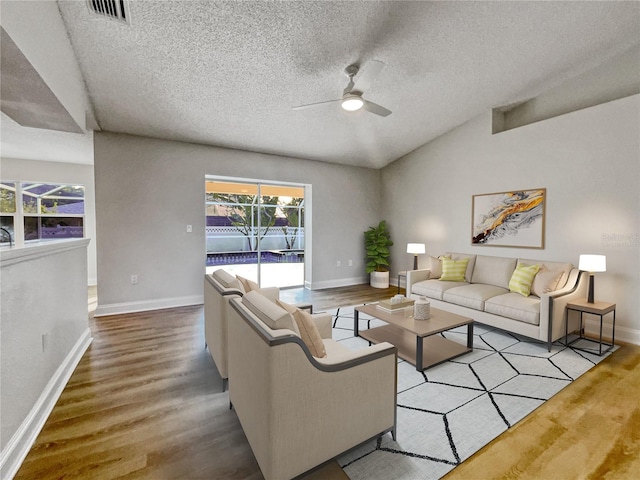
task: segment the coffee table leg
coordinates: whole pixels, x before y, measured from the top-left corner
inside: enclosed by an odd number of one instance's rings
[[[354,336],[357,337],[359,336],[359,311],[356,309],[354,309]]]
[[[423,365],[423,341],[424,337],[418,336],[417,335],[416,352],[416,370],[418,371],[422,371],[424,370]]]
[[[467,346],[469,349],[473,349],[473,322],[468,324],[467,335]]]

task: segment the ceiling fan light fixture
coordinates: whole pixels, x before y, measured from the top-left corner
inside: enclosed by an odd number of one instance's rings
[[[349,111],[356,111],[362,108],[364,104],[363,100],[360,96],[356,95],[346,95],[342,100],[341,105],[344,110]]]

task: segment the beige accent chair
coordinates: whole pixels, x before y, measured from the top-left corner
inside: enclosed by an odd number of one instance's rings
[[[249,292],[241,298],[231,298],[228,327],[229,353],[229,388],[230,400],[262,472],[266,480],[285,479],[296,477],[369,440],[390,432],[395,440],[396,415],[397,348],[386,342],[353,351],[331,339],[331,315],[315,315],[314,319],[328,354],[323,358],[315,358],[294,330],[292,315],[256,292]]]
[[[228,377],[227,328],[227,321],[229,306],[229,301],[233,298],[240,298],[244,293],[244,289],[236,277],[223,270],[219,269],[210,274],[205,275],[204,288],[204,332],[206,345],[223,380],[223,392],[226,388]],[[262,293],[273,301],[279,297],[279,289],[275,287],[261,289]]]
[[[223,381],[223,392],[228,382],[227,321],[229,306],[229,301],[233,298],[241,297],[245,291],[240,281],[223,269],[219,269],[210,274],[205,275],[204,288],[204,330],[205,342]],[[279,298],[279,287],[266,287],[258,289],[260,293],[274,302]],[[308,303],[299,307],[312,311],[312,306]]]

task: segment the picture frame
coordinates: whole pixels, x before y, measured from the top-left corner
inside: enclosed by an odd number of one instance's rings
[[[495,246],[540,249],[544,249],[545,231],[546,188],[537,188],[533,189],[521,190],[472,195],[472,245],[483,246]]]

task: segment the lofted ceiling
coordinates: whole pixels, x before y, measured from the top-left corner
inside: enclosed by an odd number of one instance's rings
[[[576,2],[340,1],[128,1],[130,25],[91,14],[85,1],[58,1],[59,8],[77,58],[99,126],[104,130],[361,166],[379,168],[489,109],[525,101],[619,54],[640,41],[640,5],[636,2]],[[347,113],[336,103],[295,111],[292,106],[340,98],[348,80],[343,70],[350,64],[366,65],[373,59],[386,65],[363,97],[392,110],[386,118],[363,111]]]

